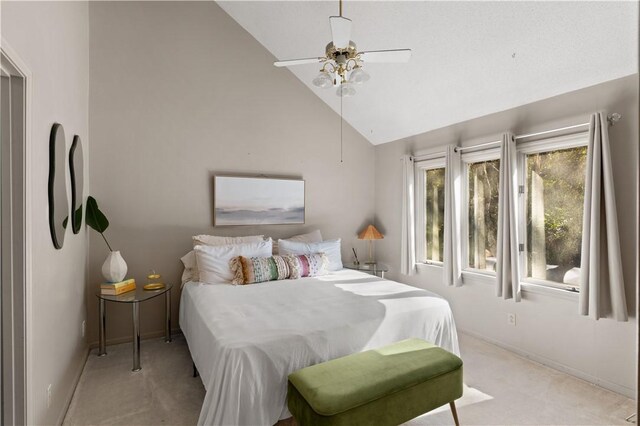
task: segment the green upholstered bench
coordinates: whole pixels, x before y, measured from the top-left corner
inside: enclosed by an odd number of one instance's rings
[[[449,402],[456,426],[458,422],[454,401],[462,396],[463,389],[462,360],[445,350],[420,339],[407,339],[379,349],[362,352],[315,365],[293,372],[288,378],[288,408],[299,425],[398,425]]]

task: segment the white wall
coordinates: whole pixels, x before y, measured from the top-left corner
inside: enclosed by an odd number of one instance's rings
[[[28,424],[53,424],[61,421],[86,355],[87,345],[81,335],[81,323],[86,317],[85,273],[86,268],[87,237],[84,228],[76,236],[67,230],[63,248],[59,250],[54,249],[49,232],[47,193],[49,131],[54,122],[60,122],[65,130],[68,150],[75,133],[82,138],[85,157],[88,151],[88,101],[89,77],[88,6],[86,2],[1,2],[1,26],[2,38],[28,67],[32,75],[31,118],[31,175],[30,200],[32,208],[32,290],[31,311],[33,315],[28,321],[28,336],[27,349],[30,356],[28,367]],[[52,402],[48,408],[46,392],[48,384],[52,384]],[[66,166],[67,184],[69,185],[68,168]]]
[[[376,243],[378,258],[392,265],[391,278],[439,293],[450,302],[459,328],[550,365],[560,368],[635,398],[636,328],[638,319],[632,318],[628,323],[619,323],[608,319],[597,321],[578,315],[577,295],[569,295],[565,298],[526,292],[521,304],[496,298],[494,284],[467,280],[464,286],[458,288],[444,287],[441,267],[421,265],[416,276],[399,275],[401,216],[401,178],[400,155],[460,141],[462,145],[499,140],[501,131],[511,130],[518,134],[547,130],[569,125],[588,122],[589,114],[600,109],[621,113],[624,118],[610,130],[625,283],[630,314],[635,316],[636,283],[635,264],[637,260],[636,241],[638,146],[638,74],[506,111],[472,120],[413,137],[376,147],[376,224],[385,235],[385,239]],[[515,327],[507,325],[507,313],[516,313],[518,323]]]
[[[273,67],[273,56],[213,2],[91,2],[90,7],[91,61],[90,115],[92,192],[112,224],[105,234],[114,248],[120,250],[129,267],[129,275],[143,281],[148,269],[155,268],[167,281],[178,285],[182,269],[179,258],[191,249],[191,235],[210,233],[230,235],[264,234],[279,238],[318,228],[326,239],[342,237],[345,259],[354,244],[362,253],[367,246],[355,236],[374,215],[374,150],[372,145],[345,123],[344,130],[344,163],[340,163],[340,118],[287,70]],[[216,173],[238,173],[298,177],[306,180],[306,222],[305,226],[212,227],[212,176]],[[91,341],[97,341],[97,305],[93,293],[101,280],[100,268],[108,252],[100,236],[92,232],[88,294]],[[107,339],[112,340],[131,339],[131,312],[127,307],[108,306]],[[155,299],[141,306],[142,335],[152,335],[163,330],[163,301]],[[177,285],[173,290],[173,319],[176,326],[180,292]]]

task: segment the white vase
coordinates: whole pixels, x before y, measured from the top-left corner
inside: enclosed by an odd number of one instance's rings
[[[104,263],[102,267],[102,273],[107,282],[117,282],[121,281],[125,278],[127,271],[127,265],[121,255],[119,251],[111,251]]]

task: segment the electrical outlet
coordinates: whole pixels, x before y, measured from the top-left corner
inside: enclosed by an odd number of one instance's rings
[[[512,313],[508,313],[507,316],[507,323],[510,325],[515,326],[516,324],[516,314]]]
[[[51,405],[52,395],[52,384],[49,384],[47,388],[47,407],[48,409]]]
[[[86,327],[86,320],[83,320],[81,326],[81,335],[83,339],[85,337]]]

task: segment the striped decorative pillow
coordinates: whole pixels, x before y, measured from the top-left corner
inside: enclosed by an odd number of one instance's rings
[[[280,280],[287,279],[290,274],[290,269],[288,263],[283,256],[259,257],[252,257],[250,258],[239,256],[230,260],[230,266],[234,275],[233,284],[249,284],[274,280]]]
[[[311,277],[325,275],[328,273],[328,269],[329,261],[327,257],[324,253],[316,253],[312,254],[290,255],[284,256],[289,266],[291,279],[295,279],[303,277]]]

